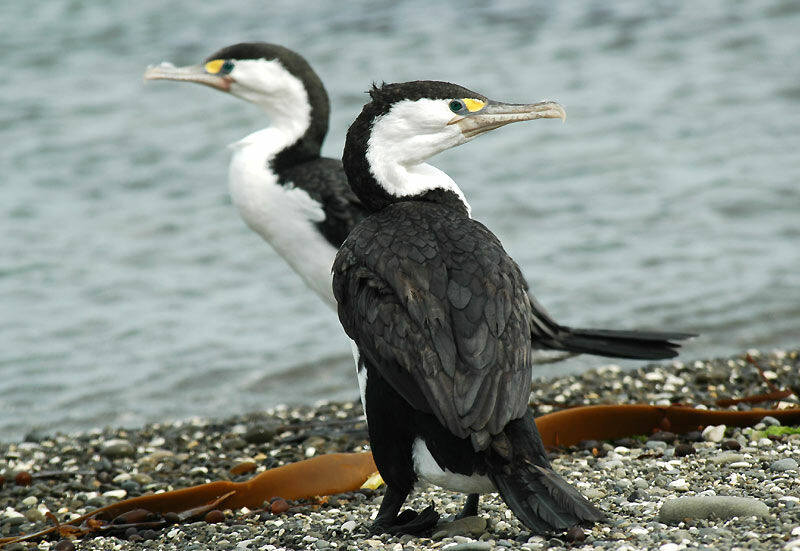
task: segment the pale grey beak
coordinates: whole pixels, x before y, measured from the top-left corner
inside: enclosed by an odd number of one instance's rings
[[[144,80],[168,80],[193,82],[203,84],[225,92],[229,92],[232,79],[227,75],[218,75],[208,73],[202,65],[182,67],[176,67],[166,63],[155,66],[151,66],[147,68],[144,74]]]
[[[493,101],[489,101],[481,110],[461,116],[456,116],[448,124],[457,124],[461,130],[464,137],[470,139],[485,132],[498,128],[511,123],[546,118],[558,118],[565,121],[566,113],[563,107],[557,102],[547,101],[531,104],[511,104]]]

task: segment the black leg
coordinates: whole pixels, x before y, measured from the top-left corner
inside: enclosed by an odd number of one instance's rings
[[[428,507],[419,514],[412,510],[406,510],[398,514],[408,494],[409,493],[397,490],[388,485],[377,516],[369,531],[375,534],[383,533],[421,535],[432,529],[437,523],[439,516],[432,507]]]
[[[465,502],[464,506],[462,510],[456,517],[458,519],[473,516],[477,516],[478,512],[479,498],[479,494],[474,493],[468,495]]]

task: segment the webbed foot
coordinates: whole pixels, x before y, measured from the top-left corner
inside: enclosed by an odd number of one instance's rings
[[[386,519],[379,516],[370,528],[370,532],[374,534],[386,533],[395,535],[399,534],[422,535],[432,530],[439,520],[439,515],[431,505],[419,513],[409,509],[403,511],[391,522]]]

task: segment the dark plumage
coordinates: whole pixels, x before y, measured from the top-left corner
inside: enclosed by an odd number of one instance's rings
[[[365,407],[374,458],[388,488],[372,530],[394,532],[420,532],[436,523],[435,511],[397,514],[419,476],[436,477],[450,489],[494,487],[527,527],[541,533],[601,519],[603,515],[551,469],[527,404],[531,377],[531,334],[536,315],[521,271],[489,229],[471,218],[456,186],[445,177],[437,177],[427,169],[398,176],[403,170],[378,170],[370,163],[393,164],[391,143],[375,149],[387,135],[396,140],[406,130],[412,143],[415,122],[429,142],[441,141],[440,151],[458,143],[450,126],[459,121],[458,116],[447,122],[446,100],[437,116],[428,104],[419,112],[442,120],[416,120],[413,113],[402,111],[409,120],[391,119],[395,126],[389,134],[376,133],[376,124],[406,101],[459,98],[486,99],[466,89],[446,83],[415,82],[372,89],[372,97],[348,132],[343,163],[352,189],[374,213],[356,227],[341,248],[334,263],[333,287],[342,326],[357,345],[359,368],[366,372]],[[402,150],[395,161],[403,165]],[[491,120],[482,124],[496,129]]]

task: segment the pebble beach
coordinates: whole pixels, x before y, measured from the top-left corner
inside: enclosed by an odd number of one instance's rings
[[[419,510],[433,504],[443,517],[429,537],[370,535],[366,528],[376,513],[385,488],[361,490],[321,499],[283,502],[280,498],[258,510],[223,511],[217,518],[177,524],[158,530],[135,530],[120,535],[9,544],[2,549],[107,550],[150,549],[180,550],[227,549],[275,550],[284,549],[412,551],[418,549],[476,550],[565,548],[631,550],[729,549],[800,550],[800,431],[768,417],[752,428],[712,427],[682,436],[664,432],[607,442],[584,442],[574,447],[552,450],[552,466],[606,513],[606,521],[564,534],[531,535],[496,495],[482,496],[478,516],[455,521],[465,496],[420,484],[405,506]],[[22,442],[0,443],[0,537],[36,531],[49,525],[48,512],[63,521],[125,498],[221,480],[242,481],[264,470],[324,453],[365,451],[369,447],[360,402],[336,402],[307,407],[277,406],[257,413],[225,419],[193,419],[129,429],[109,428],[74,434],[29,433]],[[651,364],[631,372],[609,365],[574,376],[533,380],[531,402],[538,416],[567,406],[613,403],[712,405],[716,399],[766,393],[774,386],[796,390],[780,403],[758,404],[759,408],[797,406],[800,386],[800,352],[783,350],[745,354],[713,360]]]

